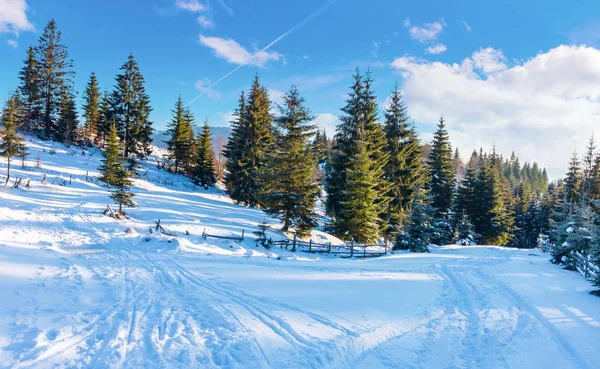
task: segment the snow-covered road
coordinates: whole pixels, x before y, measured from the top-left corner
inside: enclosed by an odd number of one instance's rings
[[[372,260],[281,260],[265,258],[209,256],[179,252],[168,241],[124,234],[121,244],[112,244],[105,252],[67,255],[45,250],[11,249],[0,262],[0,314],[0,366],[8,368],[84,367],[161,368],[189,367],[200,368],[570,368],[593,369],[600,358],[600,299],[587,294],[590,285],[576,274],[549,264],[546,256],[525,251],[496,248],[444,247],[428,255],[403,254]]]

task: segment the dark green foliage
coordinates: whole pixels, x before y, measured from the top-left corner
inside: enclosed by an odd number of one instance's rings
[[[106,144],[106,148],[104,152],[104,158],[99,169],[102,174],[100,180],[112,188],[110,197],[119,205],[119,213],[122,213],[122,206],[136,206],[133,200],[134,194],[129,191],[132,183],[129,177],[130,173],[126,170],[123,158],[119,151],[119,140],[116,125],[113,124],[110,129]]]
[[[409,219],[405,227],[403,232],[399,233],[396,240],[395,249],[407,249],[413,252],[429,252],[428,245],[437,232],[433,222],[435,210],[430,204],[430,198],[424,190],[416,195],[416,197],[413,202]]]
[[[368,153],[365,142],[359,139],[358,144],[357,151],[350,159],[349,165],[347,169],[347,184],[344,193],[344,200],[339,204],[342,211],[339,218],[344,222],[338,220],[338,227],[342,226],[354,240],[360,243],[368,243],[376,241],[380,227],[380,201],[379,194],[376,187],[379,173],[373,170],[374,164]]]
[[[174,163],[174,170],[176,174],[181,170],[188,173],[191,162],[191,160],[195,153],[193,151],[194,140],[193,123],[193,117],[188,108],[184,106],[183,99],[179,97],[172,112],[172,118],[168,125],[168,133],[170,137],[167,142],[167,148]]]
[[[320,130],[317,130],[313,141],[313,145],[315,153],[318,159],[319,164],[326,163],[329,158],[329,150],[328,148],[330,144],[327,138],[325,131],[321,132]]]
[[[436,209],[436,217],[443,217],[451,211],[454,199],[456,182],[452,150],[448,135],[443,118],[440,118],[437,131],[434,134],[431,151],[429,155],[428,161],[430,172],[430,179],[429,188],[432,201],[431,205]]]
[[[581,194],[582,174],[581,171],[581,165],[576,152],[574,152],[571,158],[564,183],[565,185],[565,200],[572,204],[575,204],[579,201]]]
[[[270,108],[270,102],[266,88],[260,84],[258,76],[256,76],[253,83],[247,101],[243,92],[240,98],[239,106],[235,113],[236,120],[232,122],[232,132],[226,147],[225,154],[228,160],[225,180],[230,196],[234,201],[251,206],[261,205],[259,197],[260,187],[259,179],[260,173],[265,165],[267,153],[271,150],[274,141],[273,136],[272,118],[269,112]]]
[[[83,116],[85,121],[84,124],[84,135],[89,141],[94,140],[97,145],[98,143],[98,136],[101,114],[101,96],[97,79],[95,73],[92,73],[86,87],[83,98]]]
[[[16,130],[22,123],[22,121],[18,114],[15,98],[11,97],[6,103],[1,116],[2,124],[2,129],[0,132],[0,156],[7,158],[7,175],[6,184],[10,178],[10,170],[11,158],[17,156],[24,151],[25,143],[23,138],[18,134]]]
[[[77,132],[78,122],[77,113],[73,96],[67,93],[64,93],[61,98],[57,128],[56,138],[68,147],[69,147],[74,143]]]
[[[292,225],[302,237],[307,235],[316,224],[314,209],[320,190],[317,180],[318,161],[317,154],[310,143],[316,127],[310,123],[314,118],[304,104],[304,99],[300,96],[296,87],[292,86],[290,90],[284,97],[284,102],[279,108],[280,114],[275,121],[277,129],[274,148],[267,156],[266,165],[261,174],[261,201],[267,214],[278,216],[283,222],[283,232],[288,231]]]
[[[265,218],[260,224],[259,223],[258,229],[252,233],[257,236],[256,240],[255,241],[256,246],[262,246],[267,249],[270,249],[272,245],[272,240],[267,238],[266,234],[266,230],[269,228]]]
[[[244,179],[245,173],[243,172],[242,163],[246,162],[247,154],[247,137],[249,128],[247,118],[246,100],[243,90],[240,96],[238,108],[234,112],[234,119],[231,123],[231,132],[223,154],[227,160],[226,164],[225,183],[230,196],[235,202],[241,202],[243,192],[240,185]]]
[[[518,201],[515,212],[514,236],[511,245],[520,248],[535,248],[541,231],[540,220],[539,222],[540,211],[536,203],[535,195],[527,182],[522,182],[517,193]]]
[[[389,185],[384,176],[384,168],[390,155],[384,149],[387,145],[385,134],[382,127],[377,120],[377,101],[372,89],[372,80],[368,71],[364,78],[357,70],[354,76],[354,81],[345,106],[342,110],[344,114],[340,117],[341,123],[337,128],[335,139],[336,143],[332,150],[331,161],[327,168],[326,188],[327,195],[326,209],[333,221],[333,230],[338,236],[347,239],[353,236],[360,238],[372,238],[371,228],[374,224],[368,223],[369,231],[365,234],[351,234],[354,230],[348,226],[352,223],[359,223],[360,219],[349,219],[348,215],[352,213],[346,209],[351,205],[347,196],[354,191],[349,191],[350,181],[348,177],[351,166],[355,166],[359,151],[358,145],[364,145],[363,149],[368,157],[360,159],[361,165],[369,161],[369,173],[363,174],[370,177],[372,189],[375,193],[367,207],[376,209],[378,214],[375,224],[379,231],[387,228],[387,209]],[[365,222],[372,222],[374,219],[364,219]]]
[[[456,230],[456,234],[455,238],[457,244],[466,246],[477,245],[480,235],[475,232],[474,227],[469,218],[469,217],[463,214],[457,221]]]
[[[26,132],[35,132],[39,130],[40,126],[40,120],[42,105],[41,88],[41,84],[39,72],[40,67],[33,47],[29,47],[27,51],[27,57],[24,61],[24,65],[19,74],[20,85],[18,90],[19,94],[22,98],[22,108],[24,115],[23,127]]]
[[[196,146],[196,152],[194,174],[194,182],[197,184],[207,188],[214,185],[216,181],[215,169],[214,165],[215,155],[212,143],[211,132],[208,122],[205,122],[202,132],[198,136]]]
[[[61,102],[64,94],[72,94],[74,73],[73,69],[73,62],[68,57],[67,47],[62,42],[62,34],[57,28],[53,19],[46,26],[35,50],[37,62],[37,77],[39,77],[39,90],[42,107],[43,135],[46,139],[57,138],[58,130],[57,119],[61,109]]]
[[[400,89],[396,86],[389,98],[389,105],[385,110],[385,130],[387,144],[384,150],[389,154],[389,159],[385,168],[385,177],[390,185],[389,196],[391,200],[388,205],[388,222],[391,231],[398,228],[405,223],[410,212],[410,207],[415,195],[428,179],[423,162],[424,153],[414,128],[409,119]]]
[[[130,153],[143,157],[147,155],[151,152],[150,145],[152,142],[151,135],[153,131],[152,123],[149,119],[151,110],[149,96],[146,94],[144,78],[141,73],[137,62],[132,54],[130,54],[127,61],[120,67],[121,73],[116,76],[116,83],[110,99],[112,118],[116,125],[119,132],[119,136],[125,139],[125,157],[129,157]]]
[[[100,102],[99,115],[98,119],[97,132],[97,137],[98,144],[101,140],[103,146],[105,143],[111,127],[115,122],[110,104],[110,99],[108,93],[105,92],[102,96]]]

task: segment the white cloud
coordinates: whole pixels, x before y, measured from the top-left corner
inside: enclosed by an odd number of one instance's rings
[[[376,41],[372,41],[373,47],[372,55],[376,58],[378,57],[378,51],[380,47],[380,43]]]
[[[200,12],[206,9],[206,6],[200,3],[199,1],[195,0],[177,0],[176,2],[176,6],[181,9],[186,10],[193,12]]]
[[[12,47],[16,49],[18,47],[18,43],[17,40],[15,40],[9,39],[8,41],[7,39],[7,44]]]
[[[212,20],[212,19],[205,17],[207,16],[202,15],[197,18],[198,23],[204,28],[210,28],[214,27],[214,23]]]
[[[216,114],[217,118],[215,126],[218,127],[224,126],[225,127],[229,126],[231,122],[235,119],[233,111],[229,111],[224,113],[222,112],[217,112]]]
[[[465,27],[465,29],[469,32],[471,32],[472,29],[470,25],[465,22],[467,21],[462,20],[461,21]]]
[[[0,0],[0,33],[11,32],[17,35],[22,31],[34,31],[35,27],[30,22],[27,17],[26,10],[27,12],[28,6],[25,0]]]
[[[472,58],[475,68],[482,70],[486,74],[497,72],[506,69],[507,67],[505,63],[506,59],[501,50],[496,50],[490,47],[488,47],[477,52],[473,53]]]
[[[422,26],[414,26],[409,29],[409,31],[411,38],[420,42],[427,42],[436,40],[443,29],[444,24],[443,19],[439,22],[427,23]]]
[[[395,59],[391,65],[403,75],[403,88],[410,115],[419,123],[434,124],[442,113],[447,121],[452,140],[464,153],[482,146],[488,150],[495,144],[502,154],[509,154],[513,149],[523,161],[537,161],[548,169],[551,176],[561,176],[565,169],[571,152],[577,148],[581,153],[589,136],[600,120],[600,50],[591,47],[563,45],[539,54],[524,62],[509,67],[504,63],[505,57],[500,51],[489,48],[480,50],[460,63],[449,64],[422,60],[407,56]]]
[[[444,52],[448,49],[447,48],[444,44],[436,44],[429,47],[424,51],[429,54],[439,54]]]
[[[409,18],[405,18],[403,23],[404,27],[410,27],[411,23]]]
[[[303,59],[307,60],[311,58],[310,57],[309,55],[303,55]]]
[[[219,92],[212,89],[210,87],[212,84],[211,80],[207,78],[205,78],[201,80],[198,80],[195,84],[196,89],[204,94],[206,94],[209,98],[213,99],[217,99],[221,98],[221,94]]]
[[[282,55],[276,52],[260,51],[250,52],[232,39],[224,39],[216,37],[209,37],[200,35],[200,42],[204,45],[212,49],[216,56],[223,59],[230,63],[238,65],[248,65],[260,67],[264,67],[270,61],[277,61],[281,59]]]
[[[336,126],[340,123],[338,117],[330,113],[322,113],[316,115],[312,123],[318,126],[320,130],[325,130],[327,135],[331,138],[335,135]]]

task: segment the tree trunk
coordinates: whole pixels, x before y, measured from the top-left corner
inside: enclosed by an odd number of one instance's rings
[[[8,182],[10,178],[10,164],[11,158],[9,157],[11,156],[7,157],[7,178],[5,183],[5,187],[6,187]]]
[[[289,230],[290,222],[290,216],[288,212],[286,212],[284,216],[284,223],[282,231],[285,232],[287,232]]]

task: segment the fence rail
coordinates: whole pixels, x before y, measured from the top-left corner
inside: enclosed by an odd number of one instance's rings
[[[337,245],[333,245],[330,243],[317,243],[310,240],[309,242],[297,240],[296,237],[292,240],[286,239],[287,240],[272,241],[271,244],[287,250],[296,251],[300,250],[300,251],[312,253],[322,253],[335,255],[344,258],[349,258],[354,257],[361,258],[376,257],[386,255],[388,251],[388,245],[368,244],[356,244],[352,242],[349,244]]]
[[[235,241],[242,242],[244,239],[244,235],[245,231],[243,229],[241,236],[224,236],[214,235],[206,233],[206,229],[204,229],[202,234],[202,238],[206,239],[208,237],[222,239],[234,240]]]
[[[589,254],[585,251],[581,252],[577,251],[572,253],[575,268],[583,275],[587,278],[597,278],[600,273],[600,267],[594,264]]]

